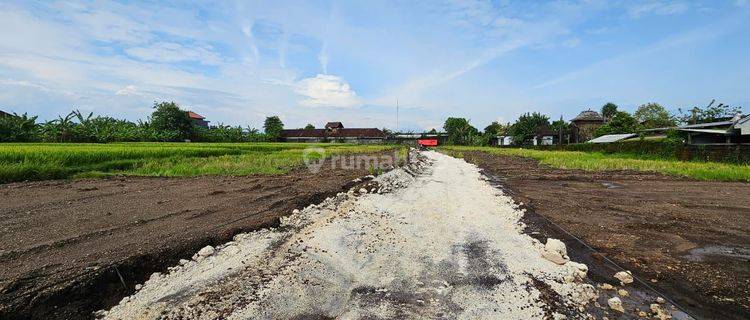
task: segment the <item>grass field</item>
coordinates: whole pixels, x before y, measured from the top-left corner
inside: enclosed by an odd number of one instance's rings
[[[302,164],[304,151],[307,147],[324,148],[326,156],[353,153],[377,152],[396,148],[393,146],[373,145],[317,144],[282,143],[123,143],[101,144],[36,143],[30,144],[0,144],[0,183],[19,181],[108,176],[113,175],[172,176],[223,175],[276,174],[288,172],[292,167]],[[309,153],[308,158],[321,157],[319,153]]]
[[[709,162],[693,162],[659,159],[646,159],[634,155],[618,154],[605,154],[593,152],[559,151],[547,151],[524,149],[481,147],[446,146],[440,148],[460,157],[462,151],[480,151],[497,154],[526,157],[537,159],[542,163],[553,167],[566,169],[599,170],[632,170],[656,172],[670,175],[687,177],[702,180],[729,181],[741,181],[750,182],[750,165],[745,165]]]

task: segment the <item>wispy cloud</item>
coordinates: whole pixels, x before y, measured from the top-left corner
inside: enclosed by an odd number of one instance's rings
[[[744,1],[723,4],[670,1],[459,1],[327,2],[267,3],[236,1],[202,3],[158,2],[94,2],[74,1],[33,3],[9,0],[0,4],[0,107],[12,110],[38,112],[46,119],[67,112],[74,106],[120,117],[145,118],[154,100],[172,100],[208,115],[213,122],[259,125],[265,115],[278,114],[291,126],[332,118],[376,126],[392,125],[394,100],[431,112],[403,113],[402,123],[427,126],[439,124],[445,116],[457,113],[487,122],[498,117],[508,118],[536,106],[539,89],[549,89],[625,63],[650,62],[643,59],[679,46],[727,34],[717,29],[691,35],[690,29],[708,25],[730,14],[741,16]],[[750,74],[747,59],[735,57],[749,49],[734,37],[721,44],[722,60],[713,62],[734,83],[747,83],[743,75]],[[704,57],[685,68],[702,75],[709,73]],[[738,19],[733,29],[737,35],[750,28],[747,20]],[[547,98],[567,107],[571,98],[552,95]],[[668,70],[652,77],[677,77]],[[664,38],[666,34],[685,34],[684,38]],[[717,83],[705,91],[721,91]],[[681,84],[689,84],[692,78],[680,78]],[[700,6],[712,9],[699,13]]]
[[[639,17],[650,14],[661,15],[671,15],[685,13],[689,8],[689,3],[682,1],[670,1],[655,0],[642,3],[632,4],[628,9],[628,13],[633,17]]]

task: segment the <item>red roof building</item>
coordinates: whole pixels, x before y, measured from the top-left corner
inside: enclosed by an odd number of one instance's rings
[[[196,126],[205,127],[203,128],[208,128],[208,123],[210,122],[205,120],[206,118],[196,113],[191,111],[187,111],[187,114],[189,118],[193,121]]]
[[[382,130],[375,128],[345,128],[341,122],[330,122],[326,124],[325,129],[294,129],[282,131],[282,137],[285,141],[292,142],[337,142],[360,143],[377,143],[385,140],[386,135]]]

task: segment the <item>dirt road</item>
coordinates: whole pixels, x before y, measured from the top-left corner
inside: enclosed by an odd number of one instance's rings
[[[93,311],[112,306],[124,296],[132,293],[135,285],[144,281],[151,273],[163,270],[208,244],[217,245],[230,240],[237,233],[278,224],[279,218],[294,209],[318,202],[354,185],[353,180],[368,174],[367,168],[342,170],[325,165],[316,173],[303,168],[297,169],[288,174],[271,176],[168,178],[117,177],[113,179],[19,183],[0,185],[0,311],[0,319],[91,319]]]
[[[171,269],[169,274],[154,274],[137,293],[102,315],[110,319],[216,319],[382,319],[403,318],[426,319],[476,319],[481,318],[532,319],[585,318],[591,314],[620,314],[606,306],[612,292],[601,293],[586,279],[586,265],[544,258],[545,246],[522,232],[519,220],[523,214],[507,196],[487,182],[476,167],[462,160],[428,151],[421,160],[404,170],[395,170],[377,178],[367,190],[351,190],[283,219],[280,227],[239,235],[231,242],[215,248],[207,247]]]
[[[532,159],[475,152],[463,152],[462,157],[484,169],[487,174],[497,177],[498,181],[516,201],[524,203],[527,208],[561,226],[596,249],[596,259],[606,256],[632,271],[653,287],[667,294],[697,317],[708,319],[750,319],[750,183],[733,182],[698,181],[651,173],[632,171],[590,171],[558,169],[542,165]]]

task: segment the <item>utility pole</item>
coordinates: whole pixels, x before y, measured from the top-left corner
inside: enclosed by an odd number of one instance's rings
[[[398,97],[396,100],[396,133],[398,133],[399,129],[399,106]]]

